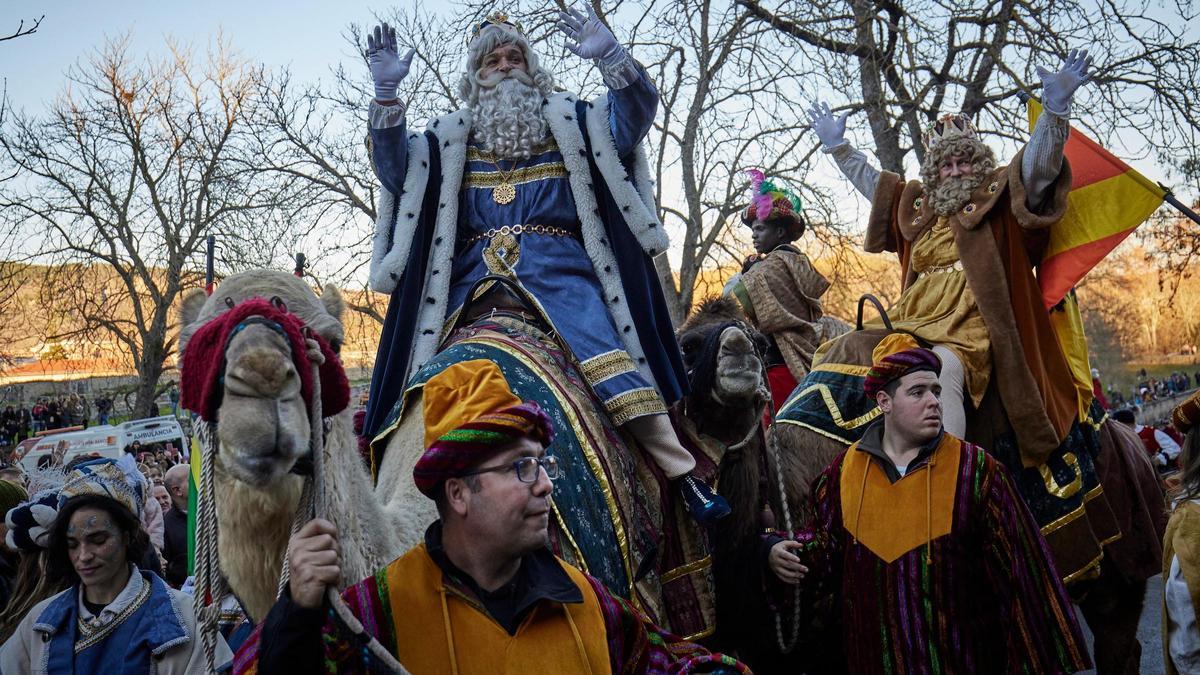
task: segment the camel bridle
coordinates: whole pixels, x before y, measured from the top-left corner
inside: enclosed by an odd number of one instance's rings
[[[760,376],[763,383],[767,382],[766,349],[754,338],[751,328],[743,321],[735,320],[722,323],[712,329],[697,362],[687,371],[689,383],[695,384],[697,370],[704,368],[712,369],[711,383],[704,378],[703,391],[697,393],[710,397],[719,404],[724,405],[715,386],[716,370],[719,359],[720,336],[729,328],[738,328],[749,338],[760,364]],[[782,612],[773,609],[777,645],[784,655],[793,651],[798,641],[801,622],[800,614],[801,588],[797,583],[794,587],[793,609],[791,620],[791,629],[786,639],[784,635],[784,618]],[[774,463],[774,469],[785,529],[790,534],[794,532],[780,452],[775,433],[769,433],[766,444],[769,463]],[[726,446],[725,453],[742,451],[757,435],[761,428],[756,423],[741,441]],[[769,390],[754,419],[761,419],[763,413],[769,410],[773,421],[776,411]]]
[[[195,558],[196,587],[193,600],[196,618],[210,672],[216,672],[216,637],[221,604],[229,592],[226,580],[220,572],[214,473],[214,466],[220,443],[217,432],[217,422],[199,419],[196,430],[202,453],[197,503]],[[291,529],[292,536],[310,519],[328,517],[324,467],[325,447],[332,420],[323,416],[320,371],[324,356],[311,339],[311,329],[305,324],[303,328],[312,374],[312,392],[308,407],[310,430],[308,455],[312,471],[291,470],[304,476],[304,484]],[[364,638],[364,646],[380,662],[397,673],[407,675],[407,671],[377,639],[366,634],[364,627],[346,605],[336,587],[326,588],[326,597],[336,615],[352,633]],[[262,325],[284,335],[284,330],[277,322],[262,316],[250,315],[235,326],[222,348],[221,357],[223,367],[227,350],[234,337],[250,325]],[[277,599],[289,581],[289,550],[284,553],[277,594]],[[273,297],[270,302],[278,309],[304,322],[301,317],[289,312],[281,298]],[[232,309],[236,304],[229,297],[224,303]],[[284,336],[291,357],[291,344]],[[224,366],[219,375],[224,378]]]

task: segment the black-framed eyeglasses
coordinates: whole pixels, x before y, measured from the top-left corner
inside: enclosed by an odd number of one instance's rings
[[[557,456],[548,455],[541,457],[523,457],[505,465],[480,468],[461,474],[461,477],[476,475],[484,473],[513,471],[520,482],[532,484],[536,482],[539,476],[539,467],[545,470],[548,478],[553,481],[560,477],[560,466]]]

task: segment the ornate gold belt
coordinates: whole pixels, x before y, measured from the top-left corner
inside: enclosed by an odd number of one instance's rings
[[[480,241],[493,239],[498,236],[518,235],[526,233],[542,234],[552,236],[574,237],[574,232],[562,228],[537,224],[518,224],[514,225],[506,225],[499,228],[493,228],[469,238],[465,243],[470,244]]]
[[[918,273],[918,277],[931,274],[942,273],[953,271],[963,271],[962,261],[960,260],[951,264],[932,267]]]

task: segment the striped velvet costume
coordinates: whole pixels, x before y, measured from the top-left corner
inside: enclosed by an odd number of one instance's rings
[[[1089,667],[1080,630],[1036,523],[1016,492],[1006,470],[980,448],[944,433],[923,462],[913,462],[893,483],[878,454],[854,445],[833,461],[815,481],[813,495],[817,516],[812,528],[797,538],[809,544],[801,556],[810,569],[804,584],[820,594],[834,594],[840,615],[842,645],[849,673],[1069,673]]]

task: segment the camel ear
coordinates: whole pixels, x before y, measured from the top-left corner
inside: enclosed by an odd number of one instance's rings
[[[203,290],[197,289],[193,289],[184,295],[179,312],[181,327],[186,327],[192,324],[199,316],[204,305],[207,300],[207,296]]]
[[[345,311],[345,302],[339,288],[332,284],[326,284],[322,290],[321,301],[328,313],[340,322]]]

